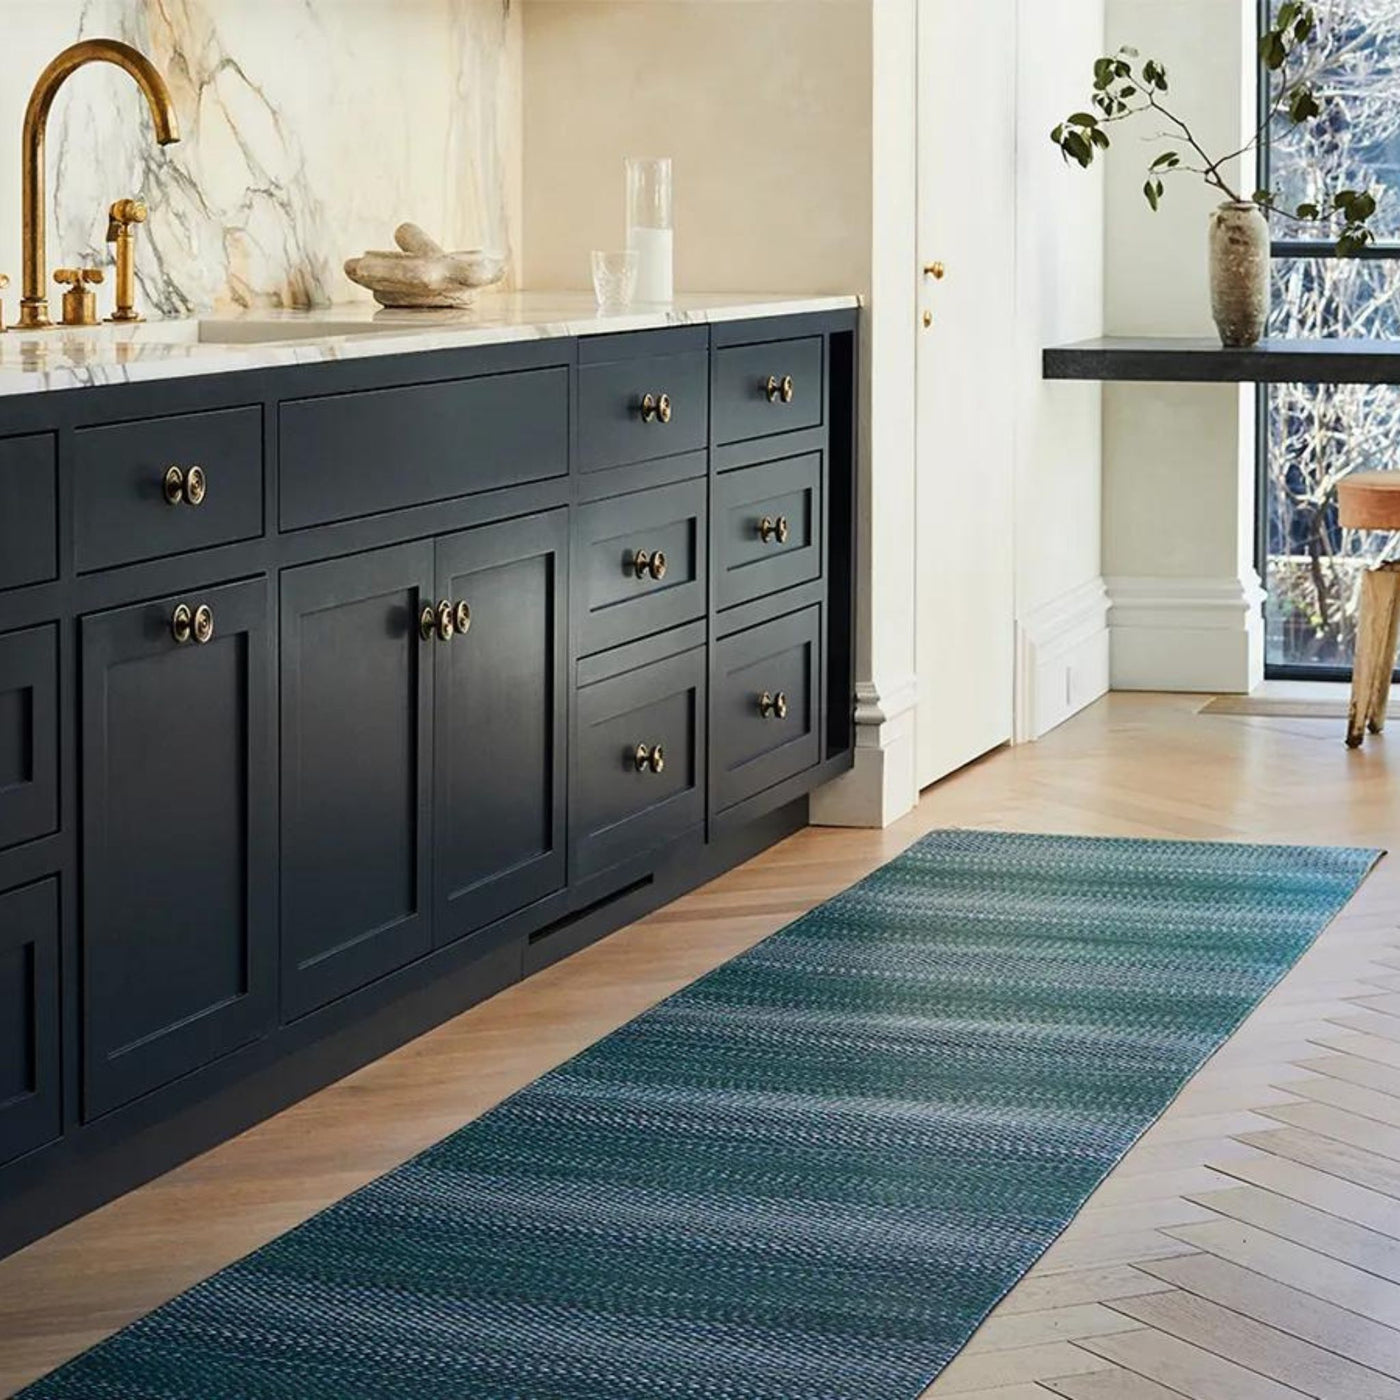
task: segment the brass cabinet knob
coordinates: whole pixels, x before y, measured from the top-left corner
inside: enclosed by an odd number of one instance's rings
[[[419,629],[422,640],[427,641],[432,641],[436,633],[436,611],[431,605],[425,605],[421,611],[419,621]]]
[[[662,424],[670,424],[672,417],[672,401],[669,394],[663,392],[659,397],[657,407],[657,417]]]
[[[765,544],[775,541],[780,544],[786,544],[790,537],[790,523],[787,517],[780,515],[776,519],[766,516],[759,521],[758,532],[761,539]]]
[[[644,422],[658,421],[662,424],[670,424],[673,414],[673,406],[670,394],[663,392],[656,396],[649,392],[643,395],[640,404],[640,413]]]
[[[186,504],[195,507],[201,506],[207,495],[207,479],[202,467],[192,466],[186,472],[176,465],[167,469],[163,481],[163,490],[166,501],[172,505]]]
[[[649,771],[655,774],[663,773],[665,766],[665,756],[663,747],[659,744],[649,747],[644,743],[638,743],[632,755],[635,768],[639,772]]]
[[[941,260],[924,265],[923,270],[924,275],[938,281],[944,280],[946,273],[946,266]]]
[[[759,698],[759,712],[765,718],[785,719],[789,711],[789,703],[785,692],[780,691],[775,694],[764,691]]]
[[[454,620],[456,632],[459,636],[467,633],[471,627],[472,617],[470,605],[464,601],[460,601],[455,605],[454,614]]]
[[[171,621],[171,633],[177,644],[184,645],[192,641],[200,645],[207,644],[214,636],[214,616],[211,608],[204,603],[192,610],[186,603],[180,603],[173,611]]]
[[[785,404],[791,404],[795,396],[795,384],[792,375],[785,375],[780,378],[770,374],[761,386],[770,403],[776,403],[780,401]]]
[[[645,550],[637,550],[634,555],[632,566],[636,577],[640,579],[648,577],[656,581],[664,580],[669,565],[664,551],[649,552]]]
[[[439,640],[446,642],[452,640],[456,631],[455,613],[452,604],[446,600],[441,600],[438,605],[436,615],[436,633]]]
[[[461,603],[456,610],[448,600],[443,600],[435,607],[426,604],[420,613],[419,624],[420,635],[424,641],[438,640],[449,641],[455,636],[458,629],[458,612],[467,606]],[[467,607],[466,614],[468,625],[470,624],[470,611]]]

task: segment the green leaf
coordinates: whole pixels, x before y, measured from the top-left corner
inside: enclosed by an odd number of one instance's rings
[[[1126,45],[1120,48],[1119,53],[1130,58],[1135,58],[1139,57],[1139,50],[1134,47]]]
[[[1084,112],[1079,112],[1071,115],[1068,119],[1068,123],[1081,127],[1093,128],[1099,125],[1098,119],[1092,115]]]
[[[1097,147],[1104,150],[1109,149],[1111,142],[1107,133],[1101,128],[1096,128],[1090,132],[1090,137],[1093,144]]]
[[[1088,168],[1092,163],[1094,156],[1094,151],[1091,145],[1079,131],[1070,131],[1065,134],[1062,144],[1063,149],[1084,168]]]
[[[1313,203],[1302,203],[1297,206],[1296,217],[1302,220],[1315,221],[1321,217],[1321,212],[1319,206]]]
[[[1177,152],[1169,151],[1158,156],[1152,163],[1150,169],[1154,171],[1165,169],[1176,169],[1181,163],[1181,157]]]

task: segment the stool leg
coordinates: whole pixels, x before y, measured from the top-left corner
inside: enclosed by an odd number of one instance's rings
[[[1396,654],[1397,639],[1400,635],[1400,565],[1386,564],[1378,570],[1384,622],[1377,618],[1376,630],[1381,637],[1373,698],[1370,704],[1368,726],[1372,734],[1380,734],[1385,727]]]
[[[1357,748],[1363,743],[1377,689],[1377,669],[1382,664],[1381,653],[1388,628],[1387,604],[1388,588],[1381,571],[1373,570],[1363,575],[1350,707],[1346,741],[1349,748]]]

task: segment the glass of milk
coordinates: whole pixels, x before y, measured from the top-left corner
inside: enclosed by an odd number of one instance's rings
[[[637,252],[637,277],[634,296],[639,303],[670,303],[673,298],[673,209],[672,166],[670,158],[632,157],[626,159],[627,211],[627,247]]]

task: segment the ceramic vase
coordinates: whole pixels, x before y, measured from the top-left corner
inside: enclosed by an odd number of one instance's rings
[[[1224,347],[1244,348],[1255,345],[1264,335],[1269,321],[1271,284],[1271,241],[1266,215],[1253,202],[1227,202],[1211,213],[1209,226],[1210,276],[1213,314]]]

